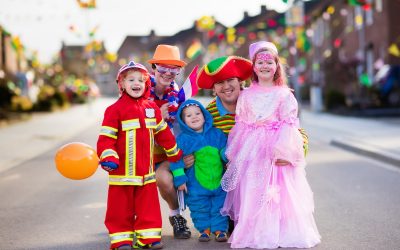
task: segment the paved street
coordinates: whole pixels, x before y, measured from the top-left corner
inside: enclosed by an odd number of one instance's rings
[[[107,189],[107,175],[100,168],[93,177],[80,181],[72,181],[61,176],[56,170],[53,158],[58,147],[72,141],[84,142],[94,147],[99,129],[102,112],[110,100],[100,100],[90,105],[84,105],[62,112],[36,117],[30,121],[17,124],[0,129],[0,148],[2,153],[0,158],[0,249],[77,249],[107,249],[109,245],[107,231],[103,224]],[[304,111],[301,118],[303,126],[309,134],[311,143],[308,158],[307,175],[315,196],[315,215],[318,227],[322,236],[322,243],[313,249],[398,249],[400,242],[400,173],[400,167],[369,157],[382,151],[391,151],[390,155],[386,155],[381,159],[387,159],[398,152],[400,137],[398,122],[394,121],[346,118]],[[173,240],[171,228],[167,220],[168,210],[164,201],[161,201],[163,216],[163,239],[166,249],[229,249],[229,244],[216,242],[200,243],[196,240],[197,235],[191,226],[194,236],[189,240]],[[362,144],[368,147],[369,151],[354,153],[351,147]],[[336,145],[332,141],[347,143],[348,148]]]

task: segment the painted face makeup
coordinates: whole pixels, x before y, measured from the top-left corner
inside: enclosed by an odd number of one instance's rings
[[[274,55],[273,55],[269,52],[261,52],[256,55],[256,59],[253,68],[259,79],[268,80],[274,79],[273,78],[277,68],[277,65],[275,61]]]
[[[262,60],[266,61],[270,60],[274,60],[274,57],[270,54],[272,53],[266,52],[261,52],[256,55],[256,60]]]

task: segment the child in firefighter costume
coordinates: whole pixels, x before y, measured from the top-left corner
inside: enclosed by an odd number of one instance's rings
[[[178,110],[177,119],[181,129],[181,133],[177,138],[178,147],[182,150],[184,155],[194,154],[196,159],[194,166],[184,170],[185,165],[182,159],[177,162],[171,162],[170,167],[174,177],[174,185],[180,190],[186,190],[185,201],[190,209],[192,220],[196,229],[200,232],[199,241],[204,242],[209,241],[211,232],[215,234],[215,240],[219,242],[223,242],[227,241],[228,218],[221,215],[220,211],[225,200],[226,192],[222,190],[220,183],[223,172],[223,164],[221,160],[221,156],[224,158],[223,152],[226,144],[226,135],[219,129],[213,127],[213,119],[210,113],[197,101],[189,99],[182,104]]]
[[[177,147],[174,137],[166,123],[162,118],[160,110],[154,102],[148,100],[150,92],[150,83],[148,71],[143,65],[131,61],[120,69],[117,76],[117,81],[121,96],[117,101],[106,109],[97,145],[97,150],[102,168],[109,171],[109,186],[107,208],[105,223],[111,239],[111,249],[132,249],[134,237],[137,239],[134,247],[158,249],[162,248],[161,237],[161,230],[162,224],[160,207],[155,179],[153,159],[153,147],[155,141],[164,148],[170,161],[177,161],[182,153]]]

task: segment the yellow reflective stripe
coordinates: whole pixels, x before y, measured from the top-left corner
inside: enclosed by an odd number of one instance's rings
[[[108,180],[109,185],[133,185],[142,186],[143,184],[143,177],[141,176],[122,176],[110,175],[109,178],[109,182]]]
[[[113,175],[109,175],[109,179],[108,184],[111,185],[129,185],[142,186],[156,181],[155,174],[154,172],[148,174],[144,176],[123,176]]]
[[[102,126],[100,131],[100,135],[102,135],[110,137],[114,139],[117,139],[117,134],[118,130],[112,127],[106,126]]]
[[[154,172],[153,157],[154,143],[154,139],[153,130],[149,130],[150,142],[150,160],[149,173],[150,173]]]
[[[100,157],[100,161],[101,160],[105,158],[110,156],[114,156],[115,158],[119,159],[119,157],[117,153],[115,153],[117,152],[111,149],[107,149],[103,151]]]
[[[115,243],[130,240],[128,241],[133,241],[134,236],[134,232],[132,231],[128,231],[126,232],[122,232],[118,233],[110,234],[110,239],[112,244]]]
[[[152,119],[145,119],[146,128],[156,128],[157,126],[156,119],[154,118],[150,118]]]
[[[143,239],[156,238],[161,238],[161,228],[152,228],[150,229],[140,230],[136,230],[135,233],[137,238]]]
[[[155,182],[156,181],[155,174],[154,172],[149,174],[144,176],[143,179],[144,185]]]
[[[130,176],[134,176],[135,175],[136,161],[136,130],[128,130],[126,133],[126,152],[125,163],[125,171],[126,175]]]
[[[167,123],[163,120],[156,126],[155,130],[155,134],[156,134],[161,131],[167,128]]]
[[[137,239],[136,244],[137,244],[142,247],[142,248],[146,246],[147,244],[142,243],[139,239]]]
[[[122,121],[122,130],[124,131],[136,129],[140,128],[140,126],[139,119],[134,119],[130,120]]]
[[[170,156],[169,157],[177,155],[179,153],[179,149],[177,148],[177,144],[174,144],[176,145],[172,148],[167,150],[166,148],[165,150],[166,154],[168,155],[166,156]]]

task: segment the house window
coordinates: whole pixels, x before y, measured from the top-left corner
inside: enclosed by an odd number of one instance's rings
[[[377,12],[382,12],[383,6],[382,0],[375,0],[375,8]]]
[[[314,30],[314,36],[312,37],[314,45],[321,46],[324,40],[324,31],[325,33],[324,26],[324,22],[322,18],[319,18],[316,23]]]
[[[371,26],[373,23],[373,8],[369,8],[369,10],[366,10],[365,13],[365,19],[366,19],[365,21],[367,26]],[[372,5],[372,0],[368,0],[367,3]]]

